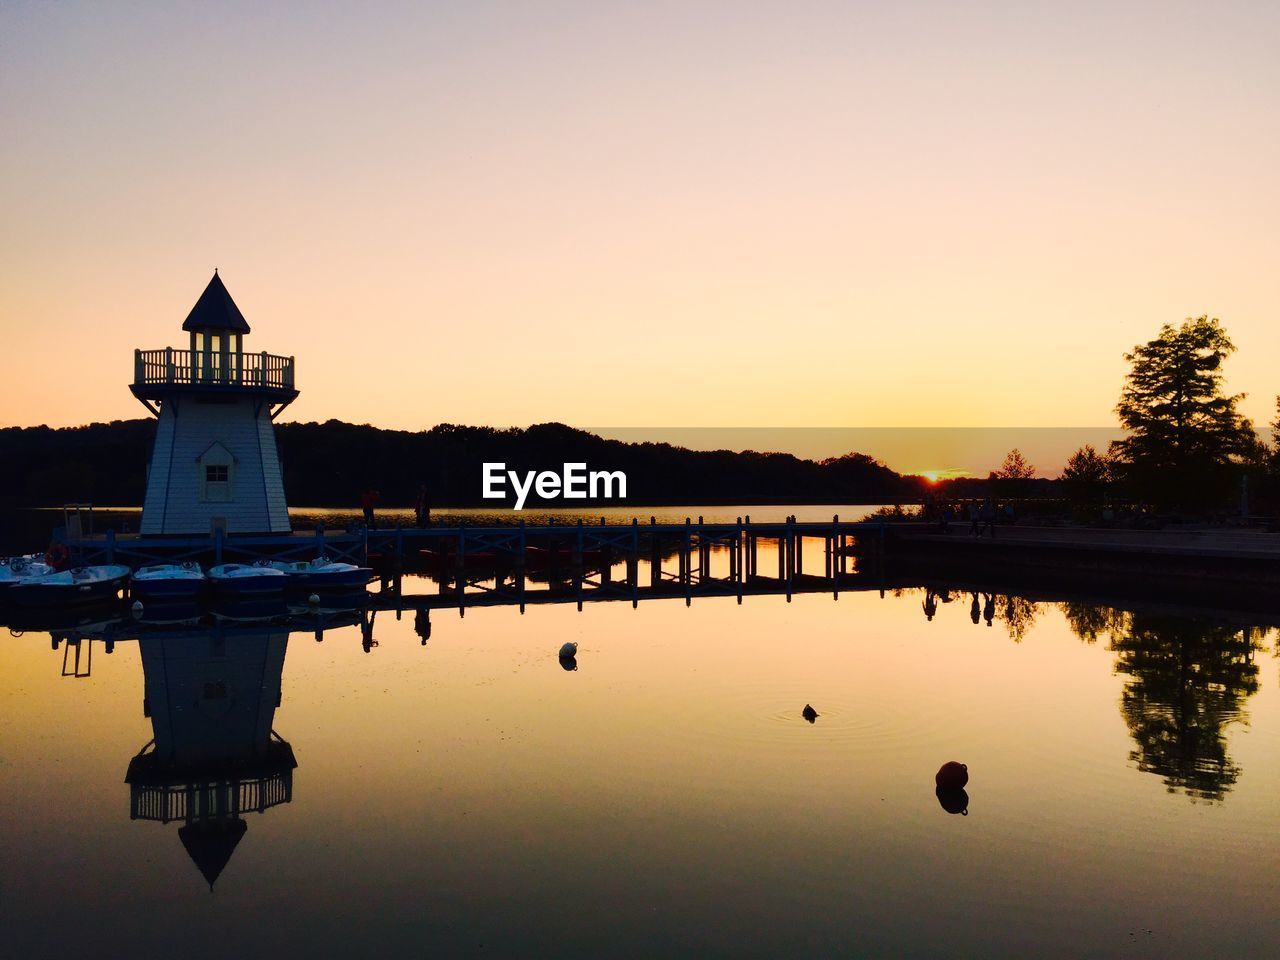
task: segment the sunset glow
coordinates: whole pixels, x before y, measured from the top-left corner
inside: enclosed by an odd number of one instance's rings
[[[216,265],[254,328],[246,348],[297,356],[302,396],[286,417],[418,429],[442,422],[508,425],[554,420],[581,426],[1015,425],[1112,426],[1126,351],[1167,322],[1208,311],[1222,318],[1240,349],[1227,368],[1230,389],[1250,392],[1245,412],[1269,420],[1280,341],[1275,273],[1280,129],[1274,118],[1280,12],[1264,6],[993,4],[976,11],[942,4],[501,4],[316,9],[299,18],[253,3],[177,8],[79,4],[7,5],[0,14],[5,145],[0,157],[3,365],[0,423],[68,425],[144,414],[125,388],[134,349],[182,345],[178,327]]]
[[[941,480],[967,476],[969,472],[959,469],[952,468],[950,469],[935,469],[915,471],[911,471],[935,484]]]

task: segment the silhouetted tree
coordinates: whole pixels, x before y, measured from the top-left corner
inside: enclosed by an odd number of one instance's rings
[[[1061,476],[1064,489],[1068,499],[1077,504],[1086,505],[1095,505],[1102,501],[1111,477],[1111,464],[1109,458],[1098,453],[1093,446],[1086,444],[1078,449],[1068,460]]]
[[[1271,436],[1271,444],[1266,448],[1265,455],[1267,471],[1274,474],[1280,473],[1280,394],[1276,398],[1276,409],[1275,418],[1269,425]]]
[[[1010,497],[1024,497],[1030,482],[1034,478],[1035,470],[1018,448],[1014,448],[1006,456],[1001,466],[990,474],[989,480],[1002,495]]]
[[[1018,448],[1014,448],[1007,454],[1002,466],[994,473],[998,480],[1028,480],[1034,478],[1035,470]]]
[[[1220,504],[1230,489],[1236,465],[1257,455],[1258,442],[1250,423],[1236,408],[1244,394],[1226,395],[1223,390],[1222,362],[1235,348],[1218,320],[1203,316],[1185,321],[1180,327],[1165,324],[1157,337],[1124,355],[1131,365],[1116,411],[1129,436],[1111,445],[1117,467],[1125,475],[1134,494],[1172,505],[1198,507]]]
[[[563,462],[586,462],[593,468],[625,471],[630,504],[693,503],[876,503],[916,501],[925,487],[921,477],[905,477],[868,456],[853,453],[819,463],[783,453],[692,450],[662,443],[624,443],[555,423],[505,429],[442,424],[422,432],[388,430],[330,420],[323,423],[282,423],[276,428],[288,501],[299,506],[356,506],[360,491],[371,486],[380,490],[382,507],[410,506],[425,481],[437,506],[496,505],[480,498],[482,463],[503,461],[510,470],[557,469]],[[45,427],[0,429],[0,507],[57,504],[76,500],[113,505],[138,505],[142,500],[155,420],[135,420],[55,430]]]
[[[1121,711],[1137,746],[1130,756],[1140,770],[1160,775],[1170,792],[1182,791],[1194,799],[1221,800],[1238,778],[1240,770],[1227,753],[1223,727],[1243,717],[1243,701],[1258,690],[1258,668],[1253,659],[1258,646],[1255,631],[1177,617],[1133,614],[1128,629],[1113,639],[1112,649],[1117,653],[1116,672],[1130,677],[1122,694]]]

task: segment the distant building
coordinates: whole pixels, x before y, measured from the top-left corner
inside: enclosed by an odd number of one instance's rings
[[[181,326],[191,336],[189,349],[136,350],[133,393],[158,419],[140,528],[142,534],[207,534],[218,526],[230,533],[270,533],[291,531],[273,425],[274,418],[298,396],[294,376],[294,357],[243,352],[243,338],[251,329],[216,272]]]

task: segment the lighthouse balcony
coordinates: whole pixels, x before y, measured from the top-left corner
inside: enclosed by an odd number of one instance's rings
[[[174,388],[208,391],[247,390],[260,394],[267,394],[286,402],[296,396],[294,358],[263,353],[220,352],[167,348],[152,350],[135,350],[135,377],[131,390],[141,398],[161,397]]]

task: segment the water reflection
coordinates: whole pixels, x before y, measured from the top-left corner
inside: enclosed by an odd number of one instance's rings
[[[292,800],[296,760],[292,746],[274,729],[290,632],[306,633],[321,641],[329,630],[343,628],[346,642],[371,652],[379,646],[376,609],[328,609],[316,605],[290,609],[229,608],[217,610],[149,608],[143,615],[102,620],[103,613],[82,610],[76,623],[51,630],[55,649],[61,649],[64,675],[88,675],[90,641],[137,640],[144,677],[143,713],[151,723],[151,738],[128,762],[129,818],[177,825],[177,838],[210,889],[222,877],[257,816]],[[1240,779],[1241,769],[1228,750],[1228,732],[1260,685],[1255,657],[1266,631],[1177,612],[1129,611],[1082,600],[1048,601],[971,585],[935,585],[894,591],[905,600],[901,613],[932,633],[950,618],[967,636],[972,626],[1001,624],[1010,639],[1019,644],[1057,610],[1072,633],[1086,644],[1105,642],[1115,658],[1112,670],[1126,679],[1118,707],[1133,744],[1128,757],[1139,772],[1159,777],[1169,791],[1204,801],[1222,801]],[[433,636],[429,608],[382,609],[387,654],[394,658],[397,635],[415,648]],[[969,797],[962,786],[936,790],[937,805],[947,814],[968,815]],[[818,729],[846,734],[837,705]],[[558,663],[566,672],[577,670],[576,651],[563,651]],[[983,796],[993,807],[1007,798],[985,788]],[[807,703],[802,717],[813,725],[819,714]],[[412,622],[397,631],[393,622],[403,615]],[[397,583],[394,598],[415,603],[402,595]],[[1120,751],[1110,761],[1123,769]]]
[[[168,823],[181,820],[178,837],[211,889],[249,828],[243,814],[259,813],[292,800],[293,772],[297,765],[292,748],[273,728],[274,713],[281,700],[281,680],[289,633],[287,627],[270,622],[242,623],[219,621],[212,626],[142,633],[138,638],[144,674],[143,713],[151,720],[153,737],[129,763],[125,780],[130,788],[130,819]]]
[[[1253,657],[1258,648],[1254,631],[1164,615],[1133,614],[1111,645],[1117,654],[1116,671],[1131,678],[1122,693],[1121,712],[1137,745],[1130,756],[1140,770],[1160,775],[1170,792],[1181,791],[1194,799],[1221,800],[1240,776],[1240,769],[1227,752],[1224,727],[1245,718],[1244,701],[1258,690],[1258,669]]]
[[[964,788],[953,788],[937,787],[935,793],[941,808],[949,814],[968,815],[969,796]]]
[[[1140,770],[1160,776],[1170,792],[1181,792],[1195,800],[1223,800],[1242,772],[1227,751],[1226,728],[1234,722],[1246,722],[1245,701],[1259,689],[1259,670],[1254,657],[1268,634],[1268,628],[1220,622],[1185,614],[1125,611],[1110,606],[1072,601],[1060,605],[1072,632],[1089,644],[1106,637],[1117,656],[1114,671],[1129,678],[1121,696],[1120,711],[1137,746],[1129,757]]]
[[[1140,771],[1160,776],[1168,790],[1201,801],[1222,801],[1242,772],[1228,752],[1226,732],[1230,724],[1246,721],[1245,703],[1259,688],[1255,653],[1261,649],[1269,628],[1220,621],[1185,611],[1128,611],[1096,602],[1074,599],[1055,603],[1074,635],[1090,645],[1106,639],[1116,656],[1114,671],[1128,678],[1118,707],[1136,745],[1128,757]],[[1019,595],[969,590],[970,623],[1000,621],[1015,644],[1029,636],[1047,604]],[[955,590],[935,584],[925,588],[922,608],[927,621],[933,622],[941,603],[949,602]],[[955,805],[939,798],[945,809]]]
[[[98,910],[97,927],[65,931],[62,953],[148,954],[204,928],[194,951],[357,953],[376,937],[392,953],[529,955],[681,955],[709,950],[686,935],[712,916],[726,952],[745,956],[840,955],[864,940],[872,956],[1028,955],[1055,941],[1092,956],[1115,956],[1132,914],[1171,919],[1164,952],[1195,954],[1208,924],[1229,922],[1261,941],[1277,847],[1268,830],[1280,696],[1253,668],[1262,635],[1243,619],[1021,594],[990,582],[906,585],[882,602],[874,591],[807,597],[660,603],[540,606],[521,619],[515,603],[458,614],[442,595],[406,578],[403,611],[371,595],[377,613],[307,606],[264,618],[206,609],[89,612],[54,637],[7,638],[3,799],[11,870],[0,877],[29,921],[15,955],[36,955],[67,901]],[[940,762],[953,758],[972,766],[975,786],[926,792]],[[146,942],[129,941],[131,910],[169,921]],[[73,802],[41,833],[52,784]],[[1247,754],[1233,734],[1247,707],[1259,730]],[[582,671],[557,669],[559,647],[580,641]],[[988,936],[1032,921],[1043,924],[1014,944]],[[93,643],[92,680],[59,681],[58,671],[87,673]],[[786,932],[827,924],[802,945]],[[354,928],[344,905],[371,903]],[[266,926],[278,934],[268,950],[254,940]],[[1228,802],[1192,808],[1186,796]],[[89,929],[112,934],[95,946]]]

